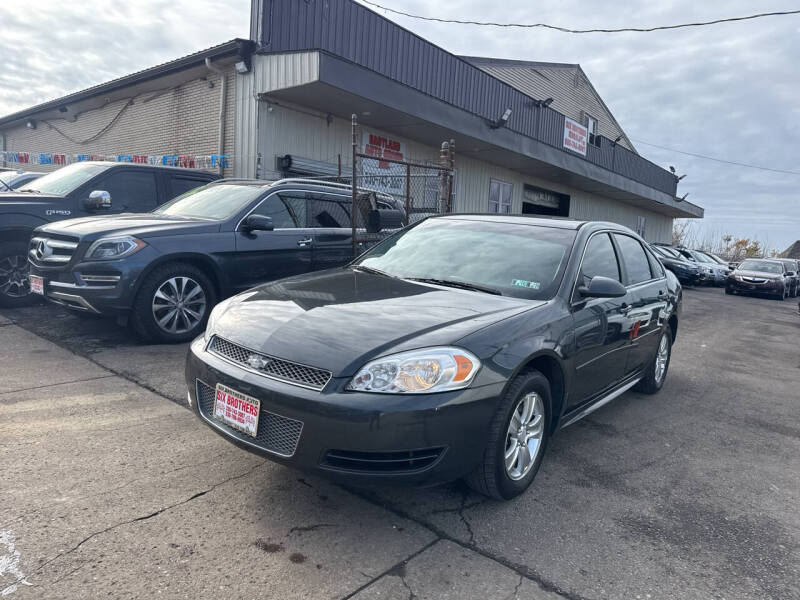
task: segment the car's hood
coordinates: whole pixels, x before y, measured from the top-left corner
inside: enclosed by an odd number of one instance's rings
[[[83,240],[89,241],[112,235],[129,235],[145,239],[169,234],[174,235],[182,233],[201,233],[205,231],[217,231],[220,223],[201,219],[185,217],[172,217],[149,213],[124,213],[112,215],[85,217],[59,221],[39,228],[41,232],[75,236]]]
[[[782,275],[777,274],[773,273],[756,271],[746,270],[736,270],[735,275],[746,277],[775,280],[773,279],[781,279]]]
[[[341,268],[265,284],[232,299],[222,315],[215,318],[212,332],[235,343],[269,355],[329,370],[336,376],[350,376],[370,358],[393,352],[429,346],[452,344],[464,336],[488,325],[544,303],[471,291],[445,288]]]
[[[697,264],[687,261],[678,259],[670,258],[665,258],[662,260],[666,263],[671,264],[686,269],[693,270],[698,268]]]
[[[17,191],[0,191],[0,207],[6,207],[7,205],[20,204],[28,205],[33,204],[47,204],[64,200],[64,196],[34,193],[21,193]]]

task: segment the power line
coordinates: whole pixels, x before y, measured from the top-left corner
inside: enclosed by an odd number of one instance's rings
[[[724,23],[757,19],[766,17],[795,15],[800,14],[800,10],[768,12],[738,17],[723,18],[702,22],[695,22],[645,28],[638,28],[632,27],[609,29],[602,28],[588,29],[575,29],[543,23],[506,23],[451,19],[418,15],[387,7],[370,0],[359,0],[363,3],[388,12],[407,17],[420,20],[451,24],[487,26],[509,28],[542,28],[554,30],[566,33],[580,34],[597,33],[611,33],[634,32],[639,33],[714,25]]]
[[[703,159],[738,166],[766,171],[785,174],[800,175],[800,172],[787,170],[777,169],[756,165],[749,164],[735,161],[731,161],[719,158],[675,149],[631,138],[634,142],[668,151]]]

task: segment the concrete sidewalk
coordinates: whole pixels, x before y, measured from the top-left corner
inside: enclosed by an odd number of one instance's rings
[[[239,450],[202,426],[188,410],[96,364],[0,318],[0,578],[0,595],[11,598],[277,598],[555,598],[560,596],[543,590],[529,574],[519,572],[411,520],[330,483],[303,476]]]

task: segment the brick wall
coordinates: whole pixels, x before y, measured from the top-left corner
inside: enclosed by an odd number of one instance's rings
[[[214,154],[218,153],[219,97],[220,76],[210,73],[207,79],[197,79],[163,91],[143,93],[132,98],[133,104],[128,104],[130,99],[115,101],[100,108],[79,114],[74,122],[63,119],[37,120],[37,129],[30,130],[24,124],[2,130],[6,138],[5,147],[10,151],[105,154],[117,153],[134,154]],[[235,70],[231,66],[224,71],[227,82],[225,153],[233,155],[235,111]],[[58,166],[32,165],[30,170],[51,171]],[[233,172],[232,164],[226,171],[226,176]]]

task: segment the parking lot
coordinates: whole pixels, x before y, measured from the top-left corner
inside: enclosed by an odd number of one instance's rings
[[[460,482],[433,489],[350,489],[284,468],[239,450],[206,428],[186,408],[183,368],[186,346],[144,346],[109,321],[80,319],[53,305],[0,311],[0,593],[12,598],[197,598],[494,598],[498,599],[681,598],[800,598],[800,323],[796,303],[726,295],[718,288],[691,288],[684,291],[684,312],[667,381],[661,393],[650,397],[630,392],[555,436],[533,488],[512,502],[500,503],[476,495]]]

